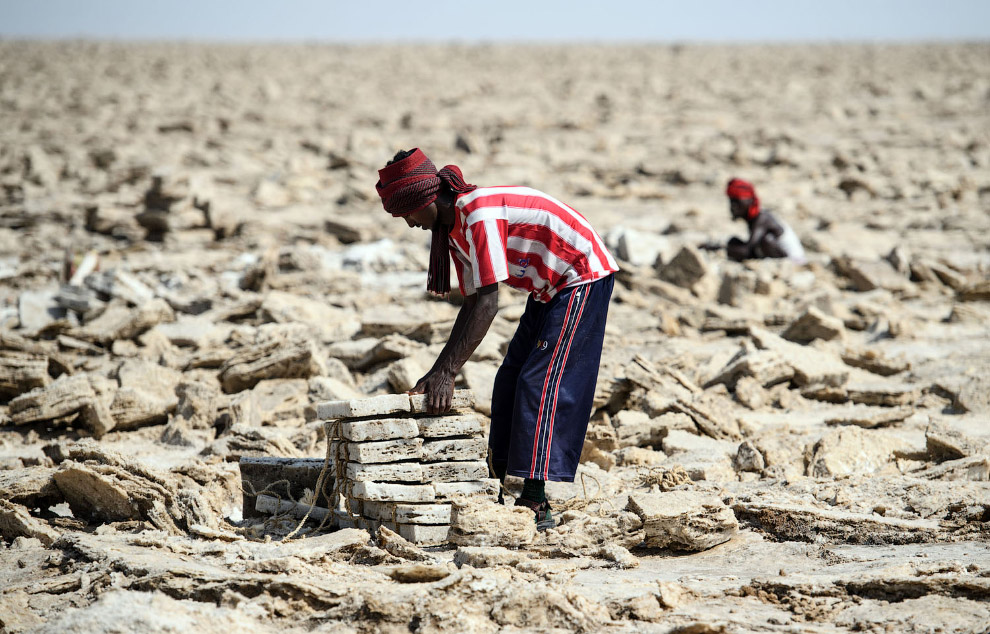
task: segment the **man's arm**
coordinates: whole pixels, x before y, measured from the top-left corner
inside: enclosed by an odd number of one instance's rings
[[[746,245],[746,257],[755,257],[755,252],[757,247],[761,242],[767,233],[768,229],[765,216],[761,214],[754,221],[750,227],[750,235]]]
[[[444,347],[430,371],[424,376],[410,392],[427,394],[427,411],[432,414],[442,413],[450,409],[455,377],[480,344],[491,325],[498,310],[497,284],[492,284],[478,289],[476,294],[465,298],[465,302],[459,311],[447,343]]]

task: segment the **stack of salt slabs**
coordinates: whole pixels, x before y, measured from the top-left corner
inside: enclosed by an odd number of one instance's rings
[[[335,491],[340,497],[334,512],[338,526],[363,528],[374,531],[382,524],[412,542],[425,545],[438,545],[447,542],[451,523],[451,501],[459,496],[496,499],[499,487],[498,480],[490,478],[487,458],[486,421],[472,410],[473,398],[469,390],[455,390],[450,413],[437,416],[426,414],[425,396],[400,394],[321,403],[317,405],[317,417],[329,421],[328,430],[331,441],[332,473],[336,476]]]

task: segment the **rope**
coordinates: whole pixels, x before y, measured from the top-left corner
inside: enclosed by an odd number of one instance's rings
[[[658,486],[660,490],[665,492],[673,489],[680,485],[692,482],[691,478],[681,465],[674,465],[668,468],[660,467],[651,467],[646,474],[640,474],[640,481],[642,485],[649,486]]]
[[[280,484],[285,484],[285,498],[291,500],[295,505],[299,502],[292,496],[289,488],[290,482],[286,479],[276,481],[269,484],[261,491],[257,491],[250,481],[242,479],[242,489],[249,489],[246,495],[250,497],[256,497],[266,494],[276,498],[277,502],[277,512],[264,520],[263,524],[266,533],[272,531],[279,520],[290,518],[291,513],[291,509],[281,514],[283,496],[273,489]]]
[[[597,513],[600,517],[605,517],[616,510],[612,501],[602,494],[603,489],[599,480],[586,472],[581,472],[581,481],[583,492],[583,498],[574,497],[554,504],[562,511],[573,510],[579,510],[591,513],[589,507],[594,504],[598,504]],[[586,479],[592,480],[597,487],[597,489],[594,496],[588,496]]]
[[[278,541],[283,542],[291,540],[302,528],[308,520],[319,497],[319,493],[324,493],[325,478],[330,466],[332,442],[329,433],[330,422],[324,422],[324,431],[327,443],[324,463],[322,467],[315,486],[313,499],[309,508],[294,530]],[[307,532],[306,535],[321,530],[333,513],[333,508],[335,500],[328,500],[330,502],[327,515],[322,520],[317,528],[312,531]],[[339,421],[335,421],[337,427],[339,430]],[[339,459],[337,462],[339,473]],[[335,491],[337,485],[335,481]]]

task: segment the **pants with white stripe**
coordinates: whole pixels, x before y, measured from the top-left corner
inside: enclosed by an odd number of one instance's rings
[[[547,303],[536,302],[531,295],[495,380],[492,399],[491,428],[489,442],[493,466],[498,473],[504,468],[507,474],[530,479],[570,482],[574,480],[591,412],[599,368],[608,308],[613,286],[613,275],[594,282],[562,290]]]

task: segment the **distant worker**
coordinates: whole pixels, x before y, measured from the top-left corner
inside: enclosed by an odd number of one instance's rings
[[[730,209],[733,219],[746,219],[750,233],[748,240],[744,241],[736,237],[731,238],[726,246],[728,258],[737,261],[755,258],[787,258],[800,264],[807,261],[804,250],[795,232],[782,220],[765,210],[761,210],[759,200],[752,185],[748,182],[734,177],[728,182],[726,193],[730,202]]]
[[[555,525],[545,493],[545,480],[573,482],[591,413],[616,263],[597,233],[581,214],[553,197],[528,187],[478,187],[466,183],[459,168],[449,165],[438,171],[422,150],[399,151],[379,173],[378,192],[386,211],[411,226],[433,231],[427,289],[442,296],[450,291],[449,264],[452,256],[463,300],[448,341],[430,370],[410,391],[425,394],[430,414],[449,410],[455,378],[486,335],[498,309],[498,282],[529,293],[528,301],[494,382],[489,443],[492,469],[501,481],[507,474],[524,478],[523,491],[514,504],[533,509],[539,531]]]

